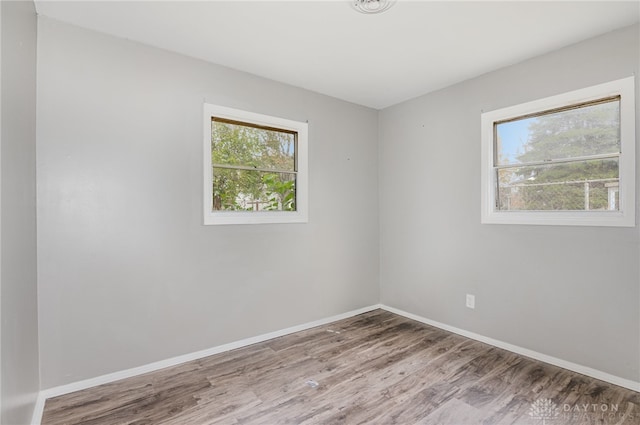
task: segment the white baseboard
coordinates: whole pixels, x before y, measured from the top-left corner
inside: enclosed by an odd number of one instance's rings
[[[203,350],[179,356],[137,367],[100,376],[72,383],[43,390],[39,392],[32,419],[32,425],[40,425],[46,399],[85,389],[150,372],[177,365],[194,360],[240,348],[286,335],[320,326],[378,309],[383,307],[377,304],[315,321],[245,339]]]
[[[265,341],[282,336],[338,321],[377,309],[381,309],[472,339],[525,356],[635,391],[640,392],[640,382],[629,380],[594,369],[491,338],[425,318],[408,312],[381,304],[377,304],[330,317],[230,343],[204,350],[183,355],[137,367],[39,391],[32,419],[32,425],[40,425],[46,399],[108,383],[177,365],[187,362]]]
[[[41,390],[38,394],[31,422],[32,425],[41,425],[45,402],[47,397],[43,393]]]
[[[459,335],[485,343],[499,348],[544,362],[622,387],[635,391],[640,392],[640,382],[630,380],[623,378],[595,369],[524,348],[458,328],[432,320],[385,305],[381,305],[381,308],[392,313],[436,327]]]

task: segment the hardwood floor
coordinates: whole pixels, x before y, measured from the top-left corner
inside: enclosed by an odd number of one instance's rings
[[[129,424],[133,425],[276,424],[383,424],[484,425],[529,424],[533,425],[588,424],[640,424],[640,393],[629,390],[518,355],[380,310],[178,366],[46,400],[42,425],[76,424],[95,425]]]

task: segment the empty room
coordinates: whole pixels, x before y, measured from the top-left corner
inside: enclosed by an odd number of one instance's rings
[[[640,120],[640,1],[417,1],[407,0],[119,1],[1,0],[0,5],[0,364],[1,425],[425,424],[432,425],[640,425],[640,251],[638,175]]]

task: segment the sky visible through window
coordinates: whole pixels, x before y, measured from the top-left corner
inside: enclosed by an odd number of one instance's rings
[[[497,134],[500,141],[499,146],[499,164],[512,164],[521,162],[517,158],[520,154],[524,153],[524,147],[529,139],[529,125],[537,118],[528,118],[499,124],[497,127]]]

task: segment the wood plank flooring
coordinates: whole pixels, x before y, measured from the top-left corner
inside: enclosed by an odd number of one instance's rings
[[[377,310],[334,323],[173,367],[47,400],[42,424],[128,425],[291,424],[391,424],[482,425],[640,424],[640,393],[635,392],[518,355],[380,310]]]

